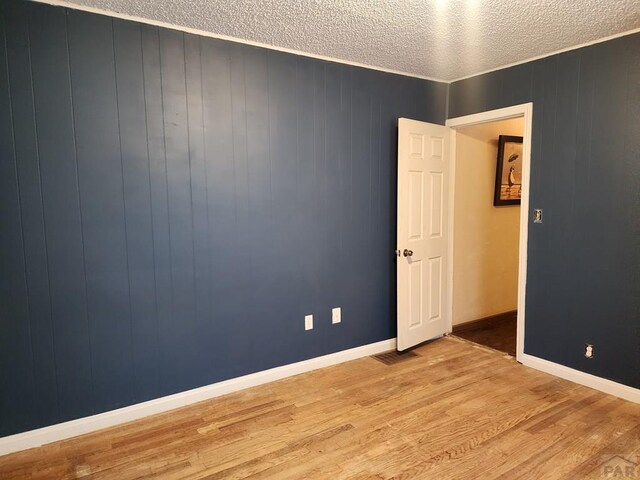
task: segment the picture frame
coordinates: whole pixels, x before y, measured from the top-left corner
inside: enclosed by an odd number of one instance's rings
[[[498,141],[498,148],[494,195],[494,206],[521,205],[522,181],[522,166],[523,144],[523,137],[519,136],[504,135],[500,135]]]

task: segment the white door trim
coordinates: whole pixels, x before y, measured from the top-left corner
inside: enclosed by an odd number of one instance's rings
[[[524,363],[525,308],[527,269],[527,254],[529,213],[530,173],[532,129],[533,102],[450,119],[448,119],[445,126],[451,127],[451,162],[449,180],[449,249],[449,258],[447,275],[448,291],[447,300],[448,319],[447,332],[452,332],[453,306],[453,263],[454,219],[455,171],[456,165],[456,129],[484,123],[498,121],[518,117],[524,117],[522,189],[520,220],[519,252],[517,334],[516,356],[517,362]]]

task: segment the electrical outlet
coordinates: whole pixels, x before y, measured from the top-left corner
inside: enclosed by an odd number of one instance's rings
[[[592,359],[594,355],[594,349],[593,345],[589,344],[585,344],[585,350],[584,354],[586,358]]]
[[[332,324],[342,323],[341,322],[341,308],[339,307],[337,307],[332,309]]]
[[[305,330],[309,330],[313,329],[313,315],[306,315],[305,318]]]

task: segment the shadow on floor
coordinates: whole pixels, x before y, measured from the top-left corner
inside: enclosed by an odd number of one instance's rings
[[[458,325],[453,327],[453,334],[459,337],[509,354],[515,357],[516,353],[517,310]]]

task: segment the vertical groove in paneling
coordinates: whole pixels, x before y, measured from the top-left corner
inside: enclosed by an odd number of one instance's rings
[[[589,194],[590,188],[589,184],[591,157],[591,138],[593,121],[594,75],[596,66],[595,62],[596,58],[594,48],[581,51],[579,84],[577,88],[576,123],[575,135],[576,153],[574,199],[573,229],[571,237],[589,237],[591,228],[590,221],[590,213],[595,206],[597,208],[598,200]],[[589,318],[591,307],[581,299],[581,292],[589,289],[590,265],[582,260],[582,249],[571,249],[569,255],[572,274],[576,276],[572,281],[572,285],[571,318]],[[585,323],[585,335],[593,339],[593,329]]]
[[[340,271],[342,263],[341,258],[341,200],[340,195],[341,187],[340,150],[341,119],[340,105],[341,101],[340,90],[340,67],[335,64],[326,64],[323,95],[326,110],[325,117],[325,143],[324,148],[326,159],[325,167],[327,180],[325,201],[327,214],[326,237],[326,256],[322,259],[327,268],[326,287],[326,296],[332,307],[343,307],[343,317],[346,322],[347,314],[347,307],[342,301],[340,279],[336,279],[335,272]]]
[[[48,264],[53,332],[52,339],[56,362],[56,375],[60,415],[56,420],[64,420],[91,413],[93,409],[91,394],[91,380],[88,327],[86,309],[84,265],[77,188],[77,180],[72,125],[65,10],[45,9],[29,3],[27,8],[30,42],[34,105],[40,166],[42,203],[44,208],[44,222]]]
[[[23,4],[27,34],[31,112],[33,124],[34,137],[33,139],[37,162],[36,167],[38,181],[35,187],[38,191],[36,195],[40,203],[34,207],[39,210],[40,222],[42,230],[42,247],[44,255],[38,268],[46,272],[41,281],[42,294],[44,305],[40,306],[45,312],[42,326],[43,330],[41,334],[40,344],[35,347],[35,354],[41,357],[41,365],[46,365],[51,371],[49,381],[43,379],[39,384],[41,394],[40,398],[44,406],[39,420],[41,424],[60,418],[60,407],[58,381],[58,364],[55,351],[56,339],[53,318],[53,304],[51,292],[51,277],[46,225],[41,166],[41,159],[38,141],[37,116],[36,116],[33,66],[31,48],[31,40],[29,18],[26,6]]]
[[[128,310],[129,330],[128,341],[130,365],[128,369],[134,368],[134,347],[133,342],[134,334],[132,304],[131,272],[129,248],[130,241],[129,237],[126,206],[125,179],[124,164],[122,142],[122,131],[120,105],[121,103],[118,88],[118,70],[116,56],[116,46],[115,19],[111,18],[111,42],[113,61],[113,66],[117,121],[118,143],[120,159],[120,179],[122,187],[122,209],[124,232],[124,255],[126,270],[126,279],[128,302]],[[135,376],[130,379],[130,394],[134,401],[140,401],[137,392]]]
[[[314,135],[314,168],[315,188],[313,200],[316,218],[315,222],[316,248],[312,249],[315,273],[316,274],[312,304],[314,311],[326,312],[321,320],[327,319],[326,328],[321,332],[320,347],[324,352],[331,343],[332,333],[330,319],[331,308],[338,306],[333,304],[336,298],[330,295],[328,289],[331,278],[330,264],[328,260],[331,256],[327,239],[329,234],[328,227],[328,219],[329,215],[327,202],[328,186],[326,143],[326,118],[327,114],[325,96],[326,73],[327,63],[323,62],[313,62],[313,69]]]
[[[239,292],[245,292],[251,287],[249,270],[251,266],[249,261],[250,243],[248,238],[249,226],[249,206],[247,140],[246,110],[247,111],[244,60],[246,46],[234,44],[230,48],[230,65],[232,140],[235,219],[235,235],[233,239],[233,267],[237,278],[236,283]],[[244,296],[246,292],[234,308],[235,328],[229,331],[227,340],[238,349],[234,352],[236,373],[241,374],[248,372],[248,359],[256,341],[248,321],[249,307]]]
[[[139,25],[114,19],[114,52],[118,108],[119,134],[121,149],[121,161],[129,279],[131,319],[131,337],[133,373],[135,380],[135,397],[138,402],[154,398],[159,390],[158,379],[158,339],[155,280],[153,231],[146,116],[145,105],[142,39]]]
[[[237,251],[234,247],[235,227],[235,186],[233,168],[233,147],[231,89],[231,62],[229,44],[215,40],[203,39],[203,91],[206,97],[204,104],[205,126],[205,143],[207,167],[211,173],[208,177],[209,235],[211,294],[211,313],[210,330],[206,337],[210,355],[211,366],[235,362],[233,345],[225,340],[232,329],[237,305],[242,301],[240,289],[233,274]],[[223,378],[222,373],[212,368],[208,373],[211,382]],[[229,319],[228,323],[221,319]]]
[[[207,360],[206,349],[206,344],[202,341],[203,335],[207,328],[209,279],[209,272],[208,268],[209,256],[207,246],[208,218],[207,191],[207,172],[205,159],[202,74],[200,37],[192,35],[184,35],[186,92],[187,100],[187,127],[191,192],[192,260],[193,264],[195,321],[194,333],[197,339],[194,352],[194,363],[200,363],[205,364]],[[198,376],[199,382],[207,381],[201,372]]]
[[[119,139],[112,23],[110,18],[69,11],[67,15],[68,41],[72,95],[72,105],[82,231],[91,352],[94,404],[95,411],[103,411],[131,403],[133,399],[133,380],[131,376],[131,350],[129,341],[122,341],[130,336],[130,322],[129,297],[121,157],[119,149]]]
[[[89,343],[88,353],[89,363],[90,401],[88,408],[91,413],[95,413],[96,398],[95,389],[94,360],[94,353],[92,349],[94,338],[90,313],[90,309],[89,288],[87,284],[87,261],[84,218],[80,186],[80,175],[78,161],[78,151],[76,129],[76,116],[74,102],[72,69],[71,64],[71,53],[69,43],[69,14],[74,13],[66,11],[64,16],[65,28],[65,38],[66,60],[69,94],[69,104],[71,140],[75,172],[75,189],[76,201],[78,205],[78,213],[80,240],[82,256],[82,289],[84,296],[84,304],[83,304]]]
[[[85,232],[82,203],[80,188],[80,177],[78,163],[78,154],[76,130],[76,123],[73,90],[73,84],[71,62],[71,56],[69,44],[69,26],[68,22],[69,12],[65,10],[64,15],[64,47],[66,50],[66,71],[68,83],[69,95],[70,132],[72,141],[71,142],[75,173],[75,197],[78,207],[78,216],[81,251],[82,277],[82,290],[84,298],[83,306],[90,347],[87,349],[89,360],[89,368],[90,400],[87,408],[91,413],[95,413],[95,403],[96,403],[93,367],[94,367],[93,354],[91,344],[93,337],[91,320],[89,310],[89,295],[87,283],[87,276],[86,253]]]
[[[22,201],[21,184],[18,163],[18,147],[16,137],[20,134],[15,131],[21,126],[16,127],[16,113],[10,100],[16,96],[13,86],[9,66],[9,57],[11,53],[8,48],[6,29],[5,27],[3,31],[5,54],[5,61],[3,62],[5,66],[7,79],[8,109],[9,123],[11,131],[11,137],[13,164],[12,163],[13,170],[10,175],[15,183],[15,205],[19,207],[16,211],[16,218],[19,228],[18,236],[22,254],[16,261],[22,264],[19,277],[23,277],[17,282],[21,285],[17,288],[23,289],[25,305],[25,314],[24,325],[28,347],[24,353],[27,358],[27,362],[33,365],[34,360],[31,325],[32,316],[29,301],[30,294],[28,281],[27,264],[25,241],[25,231],[23,214],[20,208]],[[30,383],[35,384],[35,379],[33,368],[31,368],[30,377]]]
[[[37,150],[29,37],[25,3],[10,2],[3,4],[4,29],[6,33],[8,70],[11,87],[11,109],[14,131],[13,135],[17,167],[26,279],[29,314],[28,325],[30,331],[35,393],[34,404],[38,422],[58,417],[55,359],[53,351],[51,312],[46,246],[39,166],[39,155]]]
[[[141,30],[143,73],[143,93],[144,97],[149,165],[149,183],[153,254],[156,322],[157,326],[158,383],[157,394],[161,395],[170,390],[166,366],[172,362],[168,348],[167,331],[172,305],[171,268],[169,237],[164,139],[162,100],[162,94],[160,80],[160,63],[158,29],[142,25]]]
[[[396,122],[398,115],[443,123],[446,90],[436,83],[336,64],[86,13],[16,0],[2,7],[0,147],[3,151],[0,220],[4,234],[0,243],[2,323],[2,365],[21,365],[20,369],[0,367],[0,404],[0,436],[131,404],[241,375],[388,338],[394,334],[394,265],[390,259],[395,227]],[[331,325],[331,307],[342,307],[343,324]],[[305,333],[303,315],[314,314],[315,329]]]
[[[269,119],[268,56],[264,50],[245,46],[243,60],[244,71],[246,134],[246,147],[248,182],[248,233],[249,249],[246,255],[249,267],[248,278],[250,285],[246,292],[245,298],[247,321],[252,333],[249,348],[257,354],[267,369],[272,366],[273,356],[282,346],[280,338],[264,343],[262,339],[272,337],[272,323],[265,320],[278,318],[279,305],[277,299],[277,290],[270,280],[273,249],[273,214],[271,208],[271,174],[269,140],[270,136]]]
[[[0,397],[0,407],[4,413],[2,417],[8,429],[31,428],[38,422],[34,396],[35,392],[30,324],[29,299],[24,248],[23,222],[20,210],[20,189],[19,185],[14,122],[14,113],[11,103],[12,93],[7,36],[7,13],[3,8],[1,12],[0,32],[2,43],[0,47],[0,136],[0,159],[0,229],[3,233],[3,247],[0,251],[0,289],[6,296],[0,304],[0,317],[3,321],[3,326],[11,335],[2,335],[0,342],[0,362],[8,367],[0,371],[0,383],[3,393]]]
[[[160,30],[160,57],[165,155],[170,257],[170,268],[172,283],[172,303],[171,314],[167,326],[167,348],[171,353],[171,361],[167,366],[167,376],[170,380],[170,390],[179,391],[189,387],[189,374],[196,349],[192,348],[191,344],[195,337],[195,325],[194,321],[195,305],[191,197],[191,183],[187,120],[187,110],[185,64],[183,33],[165,30]]]

